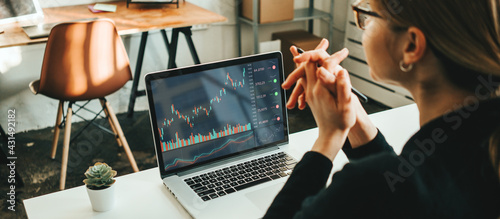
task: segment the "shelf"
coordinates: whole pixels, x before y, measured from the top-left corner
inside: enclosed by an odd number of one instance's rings
[[[291,20],[283,21],[268,23],[263,24],[257,23],[259,25],[266,25],[279,24],[292,22],[301,21],[306,21],[315,19],[328,18],[328,20],[331,16],[330,13],[315,9],[304,8],[302,9],[295,9],[294,12],[294,18]],[[250,25],[254,24],[253,20],[248,19],[244,17],[238,17],[239,20]]]
[[[329,11],[318,10],[314,6],[315,0],[309,0],[309,5],[307,8],[295,9],[294,12],[294,16],[292,20],[281,21],[261,24],[256,20],[254,21],[244,17],[239,13],[237,13],[236,26],[237,30],[238,46],[238,55],[241,56],[242,54],[241,29],[241,24],[246,24],[251,26],[253,33],[253,53],[255,54],[259,53],[259,27],[269,25],[282,24],[295,22],[306,21],[308,22],[308,32],[313,33],[314,20],[318,19],[326,21],[328,24],[328,38],[332,43],[333,37],[333,22],[334,0],[324,0],[330,2],[330,7]],[[259,14],[258,9],[258,0],[253,0],[253,8],[257,11],[253,11],[253,15],[255,18]]]
[[[294,21],[298,21],[314,19],[327,18],[331,18],[332,15],[330,13],[323,11],[315,9],[310,10],[312,9],[304,8],[306,9],[296,9],[294,12]]]

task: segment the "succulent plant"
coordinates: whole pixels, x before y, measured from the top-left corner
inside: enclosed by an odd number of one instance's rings
[[[90,190],[91,189],[97,190],[106,188],[112,185],[116,181],[113,177],[118,173],[105,163],[97,162],[93,165],[95,166],[90,166],[88,170],[85,172],[85,176],[88,178],[83,180],[83,181],[87,186]]]

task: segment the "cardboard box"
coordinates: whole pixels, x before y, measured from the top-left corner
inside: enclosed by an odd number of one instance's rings
[[[289,31],[273,33],[272,38],[274,40],[281,40],[281,51],[283,55],[283,59],[285,75],[288,76],[296,67],[293,61],[293,57],[290,51],[290,46],[294,45],[306,51],[315,49],[316,46],[321,42],[322,38],[314,35],[304,30],[293,30]]]
[[[292,20],[294,16],[294,0],[257,0],[259,7],[259,15],[258,22],[262,24],[276,22],[281,21]],[[253,20],[253,0],[242,0],[242,16],[251,20]]]

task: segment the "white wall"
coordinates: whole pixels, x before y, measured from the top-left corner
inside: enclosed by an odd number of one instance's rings
[[[58,101],[41,95],[33,95],[28,88],[29,82],[39,78],[45,43],[25,46],[4,48],[0,49],[0,124],[7,124],[7,110],[16,109],[16,131],[18,132],[54,126]],[[193,31],[193,40],[199,56],[202,63],[236,57],[238,52],[237,45],[235,22],[236,10],[238,9],[237,0],[187,0],[190,2],[227,17],[229,21],[222,23],[209,25],[209,27]],[[151,31],[148,40],[142,70],[143,76],[144,73],[166,69],[168,60],[166,49],[159,31]],[[346,0],[336,0],[334,5],[335,9],[334,16],[334,40],[331,44],[335,51],[343,48],[344,29],[346,10]],[[116,113],[123,113],[127,111],[131,86],[131,81],[120,90],[107,98]],[[278,31],[305,28],[305,22],[277,25],[267,25],[259,29],[260,41],[266,41],[271,40],[271,34]],[[140,38],[140,34],[125,35],[122,38],[127,49],[131,63],[131,68],[134,72]],[[177,58],[177,66],[184,66],[193,64],[191,56],[183,35],[180,36]],[[39,0],[42,7],[50,7],[63,6],[71,4],[88,4],[107,1],[85,0]],[[242,37],[243,56],[250,54],[253,46],[251,27],[243,24]],[[328,28],[325,22],[315,20],[315,34],[324,37],[328,37]],[[138,97],[136,103],[135,111],[147,110],[147,101],[145,97]],[[316,8],[329,10],[329,0],[316,0]],[[307,7],[308,0],[294,0],[295,8]],[[144,88],[144,82],[140,79],[139,88]],[[91,106],[98,108],[97,102]],[[77,117],[72,121],[80,121]]]

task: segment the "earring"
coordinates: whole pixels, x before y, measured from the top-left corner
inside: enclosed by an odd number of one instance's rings
[[[399,65],[400,69],[404,72],[408,72],[412,70],[413,67],[413,63],[409,64],[406,68],[404,65],[405,65],[403,60],[402,59],[399,63]]]

